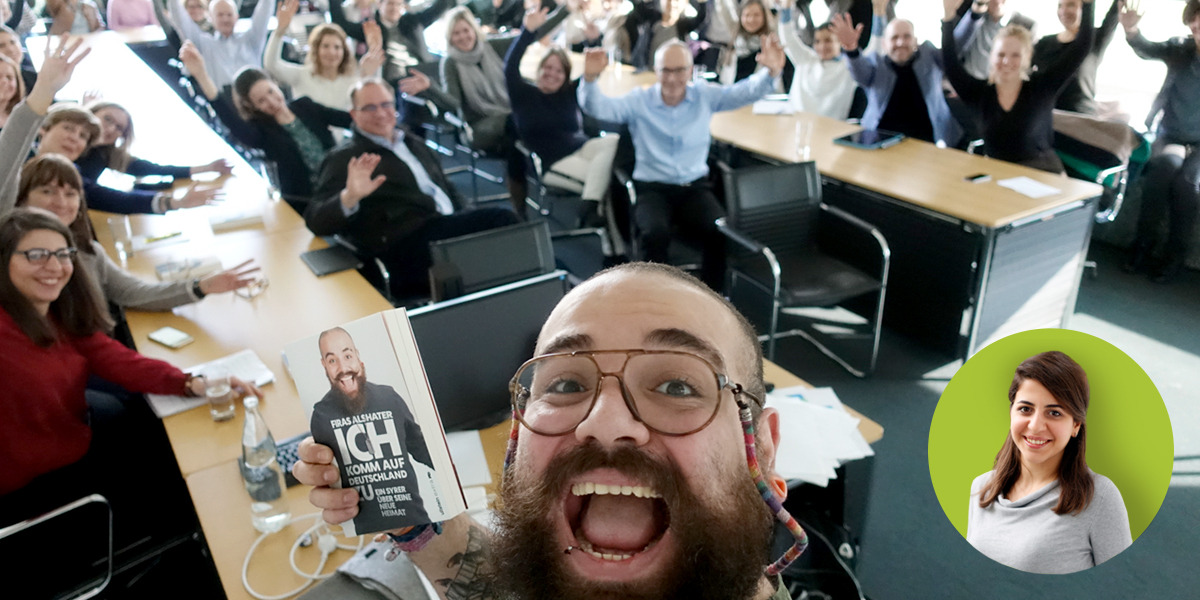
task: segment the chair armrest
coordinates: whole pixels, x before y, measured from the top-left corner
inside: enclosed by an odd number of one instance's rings
[[[728,224],[727,219],[723,217],[716,220],[715,223],[719,231],[729,239],[744,247],[748,251],[758,254],[763,254],[764,250],[768,250],[765,246],[742,233],[732,226]]]
[[[968,142],[967,147],[967,153],[974,155],[979,154],[978,149],[984,145],[984,140],[980,139],[975,139]]]
[[[629,198],[630,208],[631,212],[636,207],[637,201],[635,188],[631,174],[623,169],[617,167],[614,171],[614,175],[620,184],[625,187]]]
[[[881,231],[870,223],[840,208],[832,206],[822,202],[820,206],[824,213],[837,218],[870,238],[878,248],[878,255],[881,281],[886,282],[890,261],[890,246]]]

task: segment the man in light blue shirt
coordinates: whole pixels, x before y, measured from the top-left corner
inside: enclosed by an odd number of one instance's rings
[[[655,56],[656,85],[635,90],[619,98],[608,97],[600,92],[595,80],[608,64],[604,50],[593,49],[586,52],[584,77],[578,89],[578,102],[584,112],[600,120],[628,124],[635,150],[636,165],[633,173],[637,202],[634,218],[643,261],[666,262],[673,224],[702,239],[704,256],[701,278],[714,289],[720,290],[724,277],[724,240],[714,224],[725,213],[713,193],[708,178],[707,156],[711,140],[709,125],[712,113],[735,109],[754,102],[774,89],[785,62],[784,52],[776,39],[764,40],[758,61],[765,69],[731,86],[691,82],[692,58],[689,48],[683,42],[671,41],[660,47]]]
[[[182,0],[169,0],[172,20],[182,37],[193,42],[204,57],[212,80],[220,89],[233,84],[236,73],[245,67],[262,68],[262,58],[268,34],[269,23],[274,11],[275,0],[259,0],[252,14],[249,30],[235,33],[238,16],[237,8],[232,0],[213,0],[209,10],[214,29],[212,34],[206,33],[188,16]]]

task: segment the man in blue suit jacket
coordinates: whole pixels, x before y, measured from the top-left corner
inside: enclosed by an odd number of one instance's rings
[[[882,32],[884,54],[863,53],[858,50],[858,33],[863,25],[854,26],[847,15],[836,15],[832,21],[834,30],[841,44],[853,77],[867,95],[868,103],[861,124],[868,129],[884,129],[903,133],[908,136],[948,146],[957,146],[962,133],[961,127],[951,114],[942,89],[943,69],[942,52],[928,41],[918,45],[912,23],[906,20],[895,20],[885,25],[885,16],[876,10],[872,32]]]

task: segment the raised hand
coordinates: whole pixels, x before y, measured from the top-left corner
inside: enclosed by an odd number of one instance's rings
[[[1132,36],[1138,33],[1139,24],[1144,14],[1142,9],[1140,0],[1121,0],[1120,7],[1119,20],[1127,36]]]
[[[200,72],[206,72],[206,64],[203,56],[193,42],[189,40],[183,42],[180,49],[178,58],[193,75]]]
[[[768,35],[760,36],[760,51],[756,56],[756,61],[761,65],[768,68],[772,77],[777,77],[782,71],[786,62],[784,51],[775,33]]]
[[[30,91],[26,100],[27,105],[40,115],[44,115],[53,101],[55,94],[69,82],[75,68],[90,52],[90,48],[79,49],[83,42],[82,38],[71,39],[65,34],[57,38],[59,42],[55,48],[54,38],[47,38],[43,63],[36,82]]]
[[[854,25],[848,13],[833,14],[830,20],[831,29],[844,51],[850,52],[858,49],[859,39],[863,28],[862,24]]]
[[[386,180],[386,175],[371,176],[381,160],[380,154],[365,153],[351,159],[347,168],[347,176],[345,189],[341,195],[341,200],[344,207],[350,210],[360,203],[362,199],[375,192]]]
[[[377,75],[385,60],[385,56],[382,47],[376,47],[368,50],[359,61],[359,70],[360,78],[373,77]]]
[[[191,174],[214,172],[222,176],[228,175],[232,172],[233,166],[232,162],[226,159],[217,159],[204,165],[195,166],[190,169]]]
[[[286,31],[290,25],[299,8],[299,0],[281,0],[278,5],[276,11],[276,28],[282,31]]]
[[[431,87],[432,83],[429,77],[417,69],[408,68],[409,76],[399,80],[397,84],[398,90],[402,93],[410,96],[414,96],[418,95]]]
[[[546,22],[549,11],[546,7],[536,10],[531,10],[526,12],[523,19],[523,27],[525,31],[533,32],[537,30]]]
[[[373,19],[363,20],[362,27],[364,34],[365,42],[369,49],[379,48],[382,52],[383,42],[381,28],[379,24]]]
[[[951,21],[956,19],[958,15],[958,11],[964,0],[943,0],[944,10],[944,21]]]
[[[260,267],[253,265],[254,259],[249,259],[230,269],[202,278],[199,283],[201,291],[206,295],[211,294],[228,292],[248,286],[256,280],[254,274],[260,272]]]
[[[175,209],[181,209],[192,208],[209,204],[222,198],[222,187],[219,185],[202,185],[198,183],[192,183],[186,189],[185,193],[181,198],[174,200],[170,203],[170,208]]]
[[[608,59],[607,52],[601,48],[586,48],[584,55],[584,79],[587,81],[594,81],[604,70],[608,64]]]

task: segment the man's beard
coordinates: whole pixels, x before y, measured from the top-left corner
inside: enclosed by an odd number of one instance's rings
[[[496,570],[492,584],[500,597],[530,599],[668,598],[729,600],[753,598],[768,560],[774,522],[746,472],[714,480],[734,482],[720,496],[724,501],[718,506],[708,506],[688,487],[674,461],[660,461],[633,447],[622,447],[609,453],[592,441],[552,460],[544,474],[527,475],[511,472],[507,474],[496,513],[496,533],[492,542]],[[659,491],[668,513],[668,526],[676,546],[676,554],[668,558],[661,572],[649,579],[628,583],[585,581],[564,562],[564,550],[555,539],[553,523],[561,517],[563,491],[571,478],[581,473],[609,467]]]
[[[352,394],[348,394],[343,391],[336,381],[340,379],[346,373],[339,373],[335,379],[330,381],[331,385],[331,392],[349,414],[354,415],[362,413],[366,406],[366,396],[365,392],[366,380],[365,366],[360,366],[359,371],[353,375],[356,391]]]

